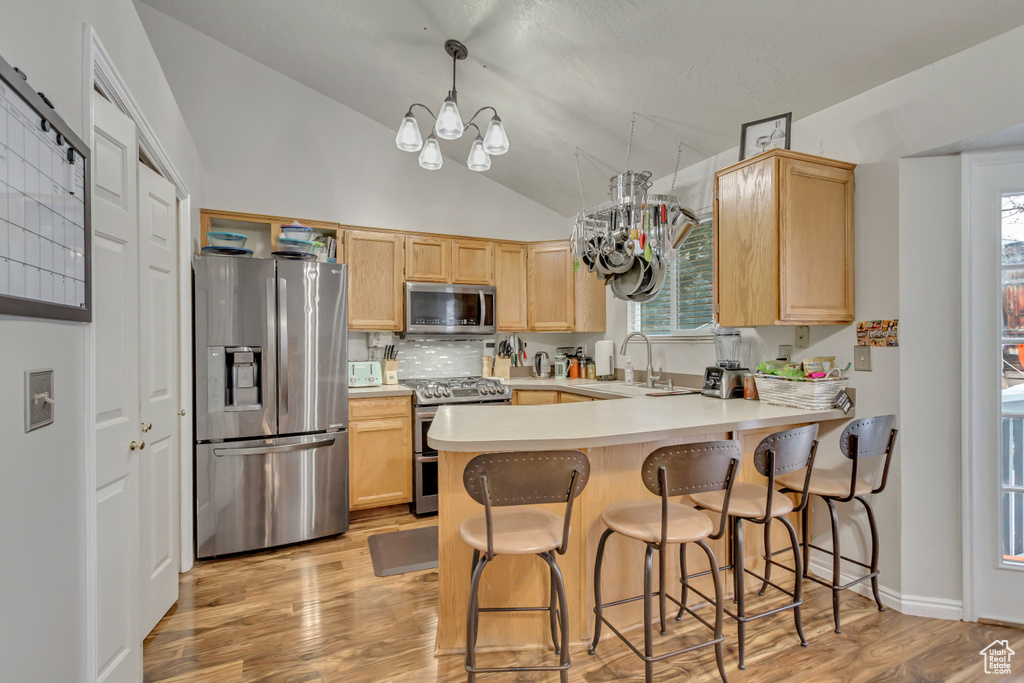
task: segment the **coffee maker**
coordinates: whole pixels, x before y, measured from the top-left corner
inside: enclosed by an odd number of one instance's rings
[[[702,395],[725,399],[730,398],[741,398],[743,394],[743,378],[750,370],[741,366],[740,358],[742,346],[742,337],[739,330],[724,328],[717,328],[714,334],[714,342],[716,354],[716,364],[705,369],[704,378],[701,391]]]

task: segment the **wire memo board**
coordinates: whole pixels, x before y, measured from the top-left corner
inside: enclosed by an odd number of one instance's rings
[[[89,149],[40,94],[36,93],[21,74],[0,57],[0,314],[91,322],[91,257]]]

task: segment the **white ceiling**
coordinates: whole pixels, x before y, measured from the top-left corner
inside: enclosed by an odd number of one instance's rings
[[[564,215],[575,214],[580,204],[573,149],[579,145],[588,205],[606,199],[607,179],[624,167],[631,112],[639,112],[630,168],[651,171],[656,179],[673,173],[678,142],[684,143],[681,168],[738,145],[741,123],[792,110],[794,121],[925,65],[1024,24],[1024,3],[1001,0],[755,0],[714,2],[706,0],[301,0],[140,0],[260,62],[395,130],[411,102],[422,102],[436,111],[451,85],[451,60],[442,49],[445,39],[456,38],[467,44],[470,58],[459,63],[457,90],[463,117],[488,104],[499,110],[510,139],[510,152],[494,159],[488,177]],[[449,163],[465,164],[471,135],[441,145]],[[426,117],[420,119],[424,136],[431,125]]]

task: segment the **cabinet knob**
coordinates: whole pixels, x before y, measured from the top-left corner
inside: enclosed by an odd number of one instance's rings
[[[138,446],[137,442],[133,440],[129,445],[129,449],[133,451],[137,449],[139,447]]]

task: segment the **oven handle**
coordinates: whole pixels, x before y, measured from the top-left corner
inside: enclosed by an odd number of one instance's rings
[[[417,463],[438,463],[438,455],[428,456],[418,454],[414,457]]]

